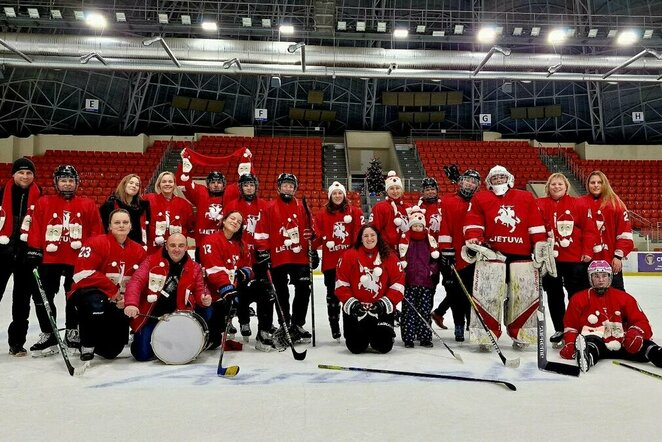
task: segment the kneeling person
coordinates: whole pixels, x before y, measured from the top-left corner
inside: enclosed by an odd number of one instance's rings
[[[125,209],[116,209],[109,216],[109,233],[95,236],[86,241],[80,249],[75,264],[73,278],[74,283],[68,298],[76,310],[80,321],[79,325],[81,344],[81,360],[86,361],[93,359],[95,353],[107,359],[116,358],[127,343],[129,330],[128,321],[122,311],[124,307],[124,295],[126,284],[146,255],[142,246],[128,238],[131,228],[130,215]]]

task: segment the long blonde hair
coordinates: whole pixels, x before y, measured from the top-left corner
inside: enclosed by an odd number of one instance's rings
[[[129,174],[122,178],[117,187],[115,191],[115,194],[118,200],[129,206],[133,204],[135,200],[137,204],[140,200],[140,192],[142,189],[142,185],[141,180],[139,176],[135,174]],[[126,192],[126,186],[129,181],[134,177],[138,179],[139,183],[139,190],[136,195],[129,198]]]
[[[155,193],[161,194],[160,184],[162,180],[165,175],[171,175],[175,184],[173,192],[173,195],[179,197],[184,198],[183,192],[181,190],[177,185],[176,180],[175,174],[170,171],[162,171],[158,176],[155,182],[154,189]]]
[[[601,192],[600,196],[601,202],[600,208],[604,208],[608,205],[621,209],[626,210],[626,206],[622,200],[618,196],[614,191],[610,184],[609,180],[603,172],[599,170],[593,170],[589,175],[586,181],[586,189],[590,194],[589,182],[593,176],[597,176],[602,180]]]
[[[549,188],[552,180],[556,179],[560,179],[565,183],[566,187],[566,195],[567,195],[570,189],[570,184],[568,179],[563,173],[557,172],[550,175],[545,185],[545,192],[546,196],[550,197],[550,193]]]

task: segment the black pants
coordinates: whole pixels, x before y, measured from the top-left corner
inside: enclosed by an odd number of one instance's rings
[[[283,310],[284,318],[286,322],[291,322],[296,325],[301,326],[305,325],[308,306],[311,294],[310,282],[310,267],[306,264],[285,264],[271,269],[272,277],[278,299]],[[293,299],[291,313],[290,310],[290,295],[287,281],[295,287],[294,299]]]
[[[377,318],[371,315],[367,315],[359,321],[356,317],[345,314],[343,314],[343,323],[344,335],[347,347],[352,353],[357,354],[365,352],[369,346],[379,353],[389,353],[393,347],[395,334],[393,326],[394,322],[394,314],[384,315]]]
[[[446,292],[446,296],[435,310],[439,315],[443,316],[450,307],[455,325],[464,327],[464,324],[469,322],[471,306],[467,298],[459,284],[455,275],[452,269],[443,270],[443,285]],[[473,264],[458,271],[462,280],[464,285],[470,294],[472,293],[475,265]]]
[[[551,318],[556,332],[562,332],[564,328],[563,319],[565,312],[565,296],[564,287],[568,294],[568,299],[577,292],[590,287],[587,274],[587,264],[583,263],[561,262],[556,263],[558,276],[554,278],[548,275],[544,276],[542,280],[543,287],[547,295],[547,301]]]
[[[43,264],[39,266],[39,272],[41,281],[52,311],[54,319],[56,319],[56,309],[54,301],[55,294],[59,291],[61,277],[64,276],[64,287],[65,293],[70,290],[73,282],[73,276],[74,266],[63,264]],[[52,332],[51,326],[41,296],[38,292],[33,294],[36,315],[40,326],[41,332],[46,333]],[[65,311],[65,325],[67,329],[76,329],[78,326],[78,320],[76,310],[67,299]]]
[[[12,308],[12,321],[9,326],[8,331],[8,342],[9,346],[22,347],[25,343],[29,324],[28,320],[30,312],[30,300],[33,293],[38,293],[33,275],[31,269],[23,263],[14,260],[10,257],[6,257],[9,259],[0,263],[0,299],[1,301],[9,279],[13,273]]]
[[[94,347],[94,353],[108,359],[113,359],[121,353],[128,341],[129,321],[122,309],[117,308],[116,304],[111,302],[104,293],[96,289],[82,289],[76,291],[69,300],[69,304],[75,308],[80,319],[79,330],[82,347]]]
[[[625,291],[624,284],[623,274],[622,271],[618,273],[614,273],[613,276],[611,286],[620,290]]]
[[[249,309],[250,304],[256,302],[256,313],[258,321],[258,330],[270,331],[273,323],[274,299],[275,295],[273,287],[269,280],[265,277],[251,281],[248,285],[245,290],[242,290],[239,299],[238,311],[237,311],[240,324],[246,324],[250,322]]]
[[[651,362],[658,367],[662,367],[662,349],[654,342],[649,340],[645,340],[640,351],[633,354],[629,353],[623,348],[616,351],[609,350],[601,337],[593,336],[585,336],[588,351],[593,357],[594,365],[601,359],[623,359],[638,362]]]
[[[340,315],[340,303],[335,293],[336,271],[334,267],[333,269],[327,270],[323,272],[324,278],[324,282],[326,289],[326,294],[327,310],[329,322],[338,322]]]

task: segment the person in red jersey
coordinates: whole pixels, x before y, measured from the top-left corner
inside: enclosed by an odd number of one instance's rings
[[[379,353],[388,353],[392,349],[394,342],[394,316],[395,308],[404,298],[405,276],[398,264],[399,260],[395,253],[382,239],[377,229],[369,224],[365,224],[359,231],[353,248],[347,250],[337,265],[336,276],[336,295],[343,304],[343,330],[347,348],[354,354],[365,352],[369,346]]]
[[[181,194],[175,183],[175,177],[172,172],[166,171],[159,174],[155,183],[155,193],[145,194],[145,200],[149,202],[150,212],[150,222],[147,229],[148,253],[160,250],[167,240],[168,236],[174,233],[181,233],[186,236],[193,228],[194,219],[192,206]]]
[[[364,223],[364,217],[361,209],[349,204],[345,187],[339,181],[334,181],[328,189],[328,202],[315,216],[316,239],[313,243],[313,248],[322,247],[322,260],[321,267],[324,277],[324,283],[326,287],[326,297],[328,318],[333,339],[339,339],[341,335],[339,320],[340,320],[340,303],[335,294],[336,265],[347,249],[353,246],[359,230]]]
[[[591,287],[577,293],[570,298],[564,319],[564,339],[566,343],[559,354],[566,359],[576,359],[581,371],[586,372],[601,359],[608,358],[624,359],[639,362],[651,362],[658,367],[662,367],[662,348],[650,340],[653,333],[648,319],[637,302],[630,294],[611,286],[612,270],[608,262],[603,260],[598,260],[590,263],[588,267],[588,277]]]
[[[145,257],[146,253],[142,246],[129,238],[131,227],[130,213],[124,209],[116,209],[109,214],[108,233],[95,236],[87,240],[80,249],[75,264],[72,289],[68,296],[69,301],[75,306],[80,320],[81,360],[86,361],[93,359],[95,353],[109,360],[119,355],[128,341],[129,323],[123,312],[124,306],[124,295],[128,281]]]
[[[213,171],[208,174],[206,181],[206,186],[199,184],[192,180],[180,181],[184,189],[184,194],[196,209],[194,237],[195,237],[197,251],[196,256],[199,256],[199,244],[201,244],[205,236],[219,231],[220,227],[220,222],[223,216],[225,202],[226,178],[221,172]]]
[[[28,237],[28,258],[33,268],[39,263],[39,272],[50,307],[55,316],[56,310],[53,300],[60,287],[60,280],[63,275],[65,292],[70,292],[73,281],[74,264],[84,241],[93,236],[103,233],[103,227],[97,206],[92,199],[76,195],[80,183],[79,174],[72,165],[59,165],[53,173],[56,194],[43,196],[36,202]],[[34,356],[53,354],[57,348],[56,343],[43,301],[39,294],[35,294],[34,298],[36,314],[40,325],[41,333],[39,341],[30,348]],[[77,314],[72,304],[66,301],[65,342],[70,348],[78,349],[80,345]]]
[[[613,270],[613,277],[612,286],[624,290],[624,284],[622,272],[622,262],[634,248],[632,227],[627,207],[613,190],[608,179],[602,171],[594,171],[589,174],[586,184],[587,195],[582,196],[581,200],[589,205],[594,220],[600,237],[600,250],[594,254],[594,259],[603,259],[610,263]]]
[[[558,346],[563,338],[563,318],[565,311],[565,298],[564,287],[567,292],[569,298],[575,293],[588,287],[586,276],[586,269],[595,252],[599,251],[599,237],[588,206],[584,200],[568,195],[570,184],[567,178],[561,173],[554,173],[549,177],[545,186],[546,196],[539,198],[537,202],[542,214],[548,234],[554,241],[554,251],[558,276],[554,278],[547,274],[543,279],[543,286],[547,294],[549,310],[555,330],[554,334],[550,338],[550,342]]]

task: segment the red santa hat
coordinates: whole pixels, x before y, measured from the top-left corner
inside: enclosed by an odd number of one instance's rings
[[[348,196],[347,195],[346,189],[344,185],[337,181],[334,181],[328,189],[328,199],[331,199],[331,194],[332,196],[333,191],[337,190],[341,191],[344,197]]]
[[[168,274],[165,263],[166,262],[160,261],[158,265],[151,268],[149,272],[148,278],[148,282],[147,301],[153,303],[157,300],[159,295],[165,284],[166,279]]]
[[[388,172],[387,177],[385,181],[385,191],[388,191],[390,187],[396,186],[403,187],[401,179],[398,177],[396,172],[392,170]]]
[[[241,156],[240,161],[238,167],[238,175],[240,176],[251,173],[252,167],[252,152],[247,148],[246,148]]]

